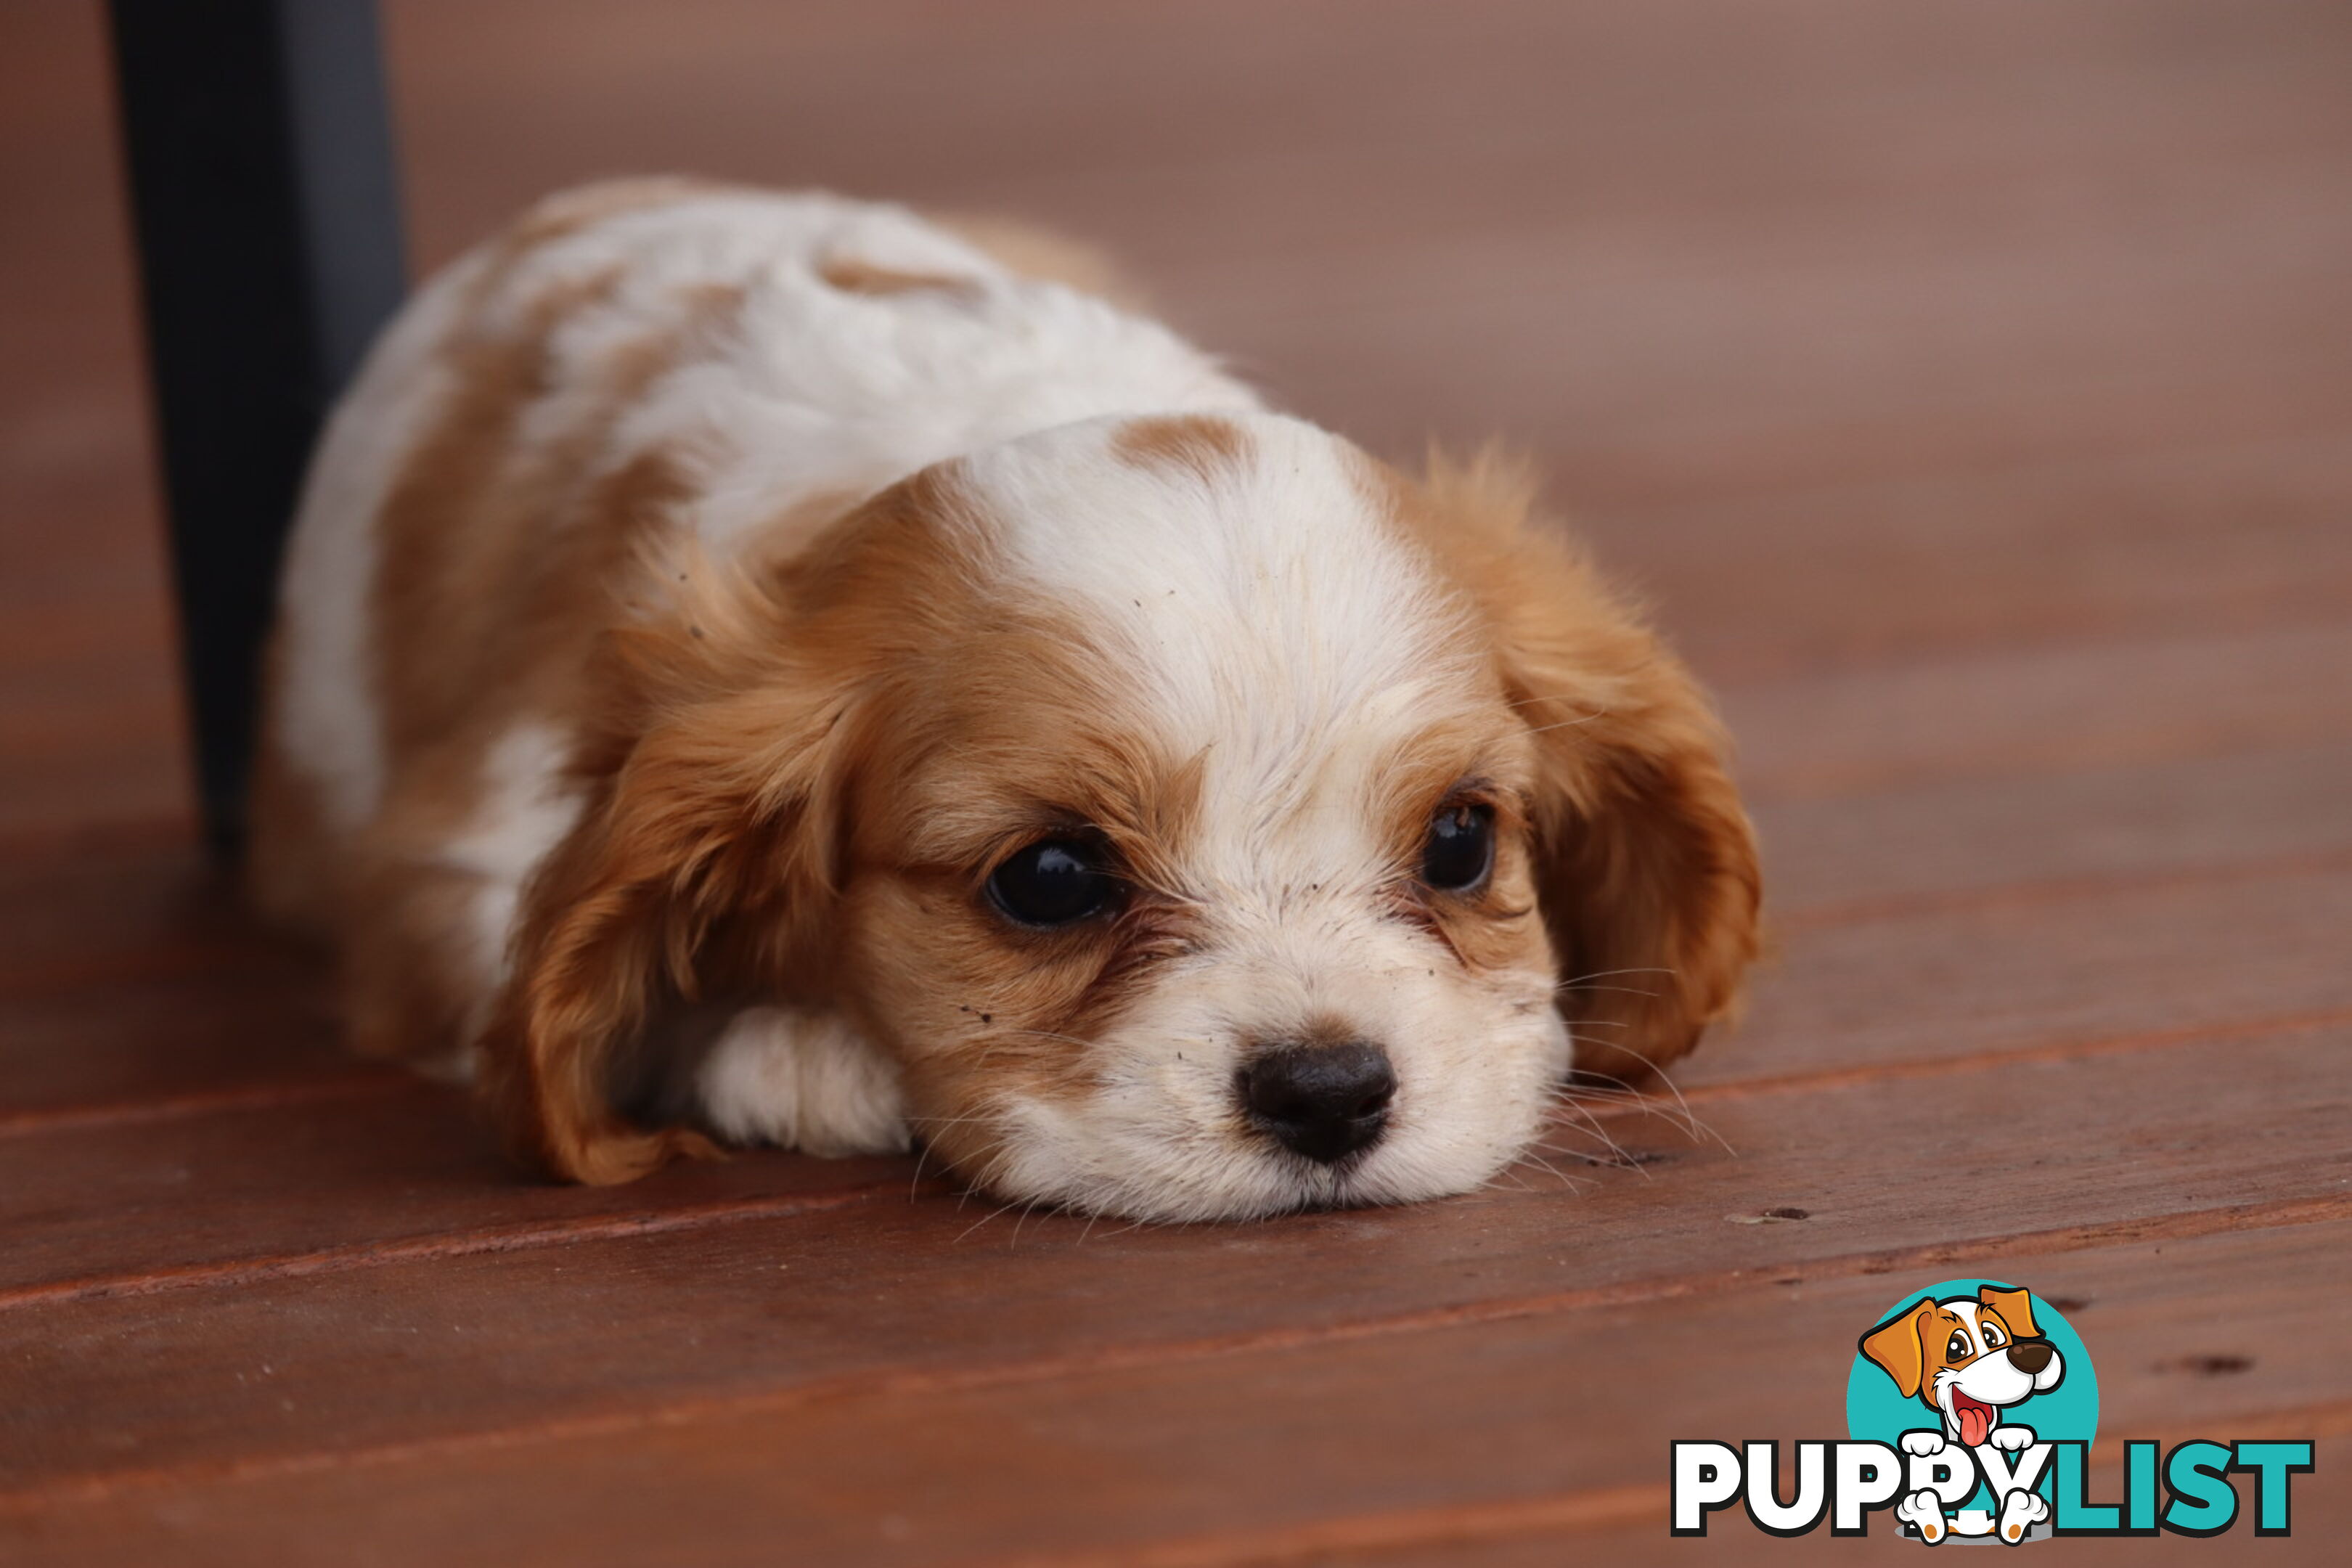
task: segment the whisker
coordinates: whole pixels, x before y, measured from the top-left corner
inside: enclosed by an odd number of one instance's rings
[[[1572,984],[1587,981],[1634,974],[1654,974],[1672,975],[1679,973],[1675,968],[1657,966],[1633,966],[1590,973],[1571,978],[1563,984]]]
[[[956,1238],[960,1243],[982,1227],[1014,1206],[1013,1203],[1007,1203],[994,1209],[976,1221]]]
[[[1622,1045],[1616,1047],[1648,1068],[1653,1078],[1667,1090],[1675,1109],[1671,1114],[1657,1097],[1611,1075],[1591,1075],[1607,1083],[1616,1084],[1616,1089],[1576,1088],[1569,1092],[1584,1094],[1588,1098],[1639,1108],[1669,1117],[1695,1141],[1712,1140],[1727,1153],[1736,1155],[1738,1152],[1723,1136],[1702,1120],[1696,1112],[1672,1077],[1644,1054]]]
[[[919,1195],[924,1163],[928,1156],[928,1144],[918,1139],[915,1144],[915,1159],[914,1171],[908,1191],[908,1200],[910,1204],[916,1202]]]
[[[1545,1145],[1532,1145],[1523,1154],[1523,1159],[1529,1161],[1551,1174],[1567,1191],[1579,1192],[1592,1184],[1569,1175],[1544,1157]]]
[[[1564,1124],[1555,1121],[1552,1127],[1559,1132],[1587,1135],[1597,1141],[1619,1163],[1629,1166],[1636,1165],[1630,1153],[1589,1112],[1572,1103],[1567,1103],[1560,1108],[1576,1120]],[[1573,1152],[1549,1144],[1538,1144],[1550,1152],[1567,1153]]]

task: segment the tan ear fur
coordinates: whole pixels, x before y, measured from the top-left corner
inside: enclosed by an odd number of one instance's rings
[[[681,1155],[717,1152],[691,1130],[633,1126],[613,1105],[614,1079],[656,1005],[667,998],[692,1002],[719,969],[734,983],[782,982],[819,931],[835,876],[832,862],[845,701],[838,683],[796,662],[779,607],[739,574],[719,574],[686,555],[640,575],[669,585],[675,605],[613,637],[599,689],[615,695],[604,726],[578,760],[592,794],[579,823],[526,888],[509,978],[483,1041],[484,1090],[492,1112],[517,1154],[561,1178],[602,1184],[635,1179]]]
[[[1759,874],[1753,833],[1726,767],[1727,740],[1708,701],[1688,671],[1573,546],[1534,513],[1534,484],[1525,468],[1489,454],[1464,466],[1433,459],[1426,489],[1438,548],[1492,619],[1507,693],[1537,740],[1542,784],[1534,808],[1540,900],[1561,968],[1560,1008],[1576,1034],[1578,1071],[1631,1081],[1687,1052],[1706,1025],[1733,1012],[1745,972],[1759,952]]]
[[[2031,1294],[2029,1290],[1985,1285],[1979,1288],[1978,1296],[1979,1305],[1992,1309],[2009,1328],[2014,1338],[2042,1338],[2033,1321]]]
[[[1935,1309],[1934,1301],[1924,1299],[1865,1333],[1859,1342],[1859,1352],[1888,1374],[1906,1399],[1919,1395],[1927,1372],[1920,1330],[1921,1321]]]

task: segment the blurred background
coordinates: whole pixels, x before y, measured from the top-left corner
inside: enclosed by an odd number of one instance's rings
[[[619,172],[679,171],[1031,216],[1108,246],[1144,279],[1171,320],[1301,412],[1392,456],[1497,436],[1539,455],[1554,491],[1728,698],[1763,795],[1840,789],[1864,766],[1756,684],[1987,646],[2013,653],[2144,631],[2178,638],[2341,618],[2352,550],[2352,9],[2271,0],[2032,0],[1384,4],[1359,0],[773,4],[753,0],[384,0],[383,18],[414,272],[428,270],[551,187]],[[0,40],[0,836],[185,817],[188,792],[101,7],[91,0],[8,0]],[[2009,741],[2061,765],[2176,743],[2102,725],[2094,675],[2059,659],[2050,679],[2083,718]],[[2308,739],[2309,713],[2204,714],[2269,743]],[[1935,745],[1926,733],[1872,752],[1874,778]],[[2300,646],[2252,656],[2284,678],[2327,650]]]

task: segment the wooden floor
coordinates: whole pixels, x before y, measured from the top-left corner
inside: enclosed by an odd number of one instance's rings
[[[1668,1439],[1840,1436],[1854,1335],[1906,1290],[1958,1273],[2015,1277],[2070,1310],[2102,1375],[2102,1437],[2320,1436],[2292,1540],[2261,1542],[2263,1562],[2340,1562],[2352,1505],[2352,10],[2260,0],[1372,4],[386,0],[416,261],[430,265],[546,187],[614,171],[675,168],[1031,215],[1107,241],[1156,284],[1168,312],[1301,411],[1393,454],[1496,434],[1538,451],[1567,505],[1724,695],[1767,846],[1780,952],[1744,1026],[1694,1058],[1676,1103],[1559,1121],[1547,1162],[1457,1201],[1237,1226],[1137,1230],[999,1214],[899,1162],[748,1157],[608,1192],[527,1185],[487,1153],[449,1094],[339,1058],[316,978],[250,932],[194,852],[96,4],[21,0],[0,19],[0,1557],[13,1563],[1552,1563],[1815,1554],[1727,1518],[1708,1542],[1666,1539]],[[2251,1555],[2246,1530],[2221,1541],[2069,1544],[2068,1562]]]

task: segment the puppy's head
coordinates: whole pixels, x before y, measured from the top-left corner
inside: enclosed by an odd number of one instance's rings
[[[1569,1064],[1617,1076],[1678,1055],[1728,1005],[1754,944],[1756,866],[1711,716],[1679,665],[1528,510],[1524,489],[1482,468],[1409,482],[1309,425],[1260,416],[1088,421],[933,468],[854,510],[809,555],[728,588],[688,584],[676,610],[630,635],[631,700],[585,763],[597,799],[533,888],[514,980],[488,1046],[494,1087],[528,1144],[560,1173],[597,1180],[630,1175],[692,1142],[688,1133],[628,1125],[613,1110],[614,1068],[666,996],[724,989],[836,1007],[898,1065],[916,1131],[966,1175],[1001,1195],[1154,1217],[1236,1216],[1323,1203],[1412,1199],[1475,1186],[1528,1144]]]

